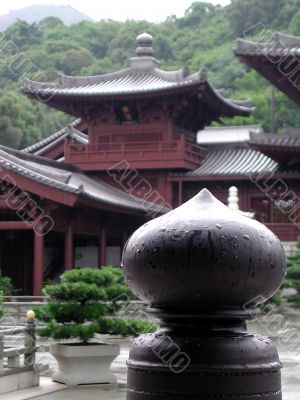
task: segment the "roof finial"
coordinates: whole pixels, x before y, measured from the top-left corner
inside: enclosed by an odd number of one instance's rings
[[[141,56],[153,56],[154,52],[152,45],[153,41],[153,37],[149,34],[147,33],[143,33],[139,35],[138,35],[136,39],[138,47],[137,47],[136,51],[136,55]]]
[[[228,207],[234,210],[239,210],[239,203],[238,188],[234,186],[233,186],[229,188],[229,195],[227,201],[228,199]]]

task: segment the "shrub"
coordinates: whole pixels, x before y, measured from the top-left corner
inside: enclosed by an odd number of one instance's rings
[[[4,291],[0,290],[0,317],[1,319],[4,314],[3,299],[3,292]]]
[[[139,318],[130,318],[122,317],[121,309],[126,302],[135,298],[133,294],[125,284],[122,270],[110,267],[105,267],[101,269],[86,268],[67,271],[62,275],[60,283],[48,285],[44,288],[43,293],[49,297],[48,303],[41,307],[36,309],[37,319],[46,323],[46,327],[41,330],[39,334],[46,337],[51,337],[55,339],[70,339],[76,338],[85,343],[94,337],[95,333],[120,335],[121,336],[136,336],[143,332],[155,331],[155,326],[147,321]]]
[[[16,290],[13,285],[11,279],[11,278],[4,276],[0,276],[0,291],[1,291],[3,296],[9,296],[15,294]]]

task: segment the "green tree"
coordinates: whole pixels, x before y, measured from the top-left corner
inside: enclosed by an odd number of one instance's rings
[[[0,143],[5,146],[17,148],[20,143],[22,136],[22,131],[18,128],[12,126],[10,118],[7,116],[4,116],[0,117]]]
[[[38,24],[39,29],[43,31],[44,30],[51,29],[59,25],[64,25],[61,19],[57,17],[51,16],[50,16],[41,20]]]
[[[125,305],[129,300],[135,297],[125,284],[122,270],[110,267],[105,267],[99,270],[91,268],[76,269],[65,272],[61,277],[61,283],[46,286],[42,292],[49,297],[47,304],[35,310],[37,314],[38,319],[46,323],[46,327],[40,332],[40,336],[50,337],[57,339],[64,339],[77,338],[83,342],[87,342],[94,337],[95,333],[137,336],[142,332],[155,330],[155,326],[147,321],[138,319],[127,318],[119,317],[117,313],[123,305],[119,302],[125,299]]]
[[[180,27],[190,27],[195,26],[202,23],[204,20],[218,9],[218,6],[215,6],[208,2],[193,2],[191,6],[186,10],[183,18],[178,21]]]
[[[81,48],[77,49],[70,49],[64,52],[59,58],[55,66],[60,70],[69,75],[74,75],[79,74],[82,68],[91,65],[94,61],[94,57],[88,49]]]

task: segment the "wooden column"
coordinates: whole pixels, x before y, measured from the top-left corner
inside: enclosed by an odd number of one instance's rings
[[[67,270],[72,269],[74,266],[73,247],[73,230],[71,225],[68,225],[67,230],[65,234],[64,241],[64,269]]]
[[[126,232],[123,233],[122,242],[122,247],[123,249],[128,239],[128,233]]]
[[[33,292],[34,296],[40,296],[42,291],[43,284],[44,266],[44,236],[34,230],[34,255],[33,278]]]
[[[178,206],[180,206],[183,202],[183,188],[182,181],[181,178],[178,182]]]
[[[102,228],[100,232],[99,240],[98,255],[98,267],[101,268],[101,267],[106,265],[106,228]]]

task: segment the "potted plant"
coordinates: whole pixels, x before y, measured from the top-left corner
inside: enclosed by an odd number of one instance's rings
[[[39,335],[61,341],[52,345],[50,351],[56,359],[58,364],[58,370],[53,376],[53,380],[69,385],[103,383],[111,383],[115,381],[115,377],[109,370],[110,364],[119,353],[119,345],[92,341],[96,333],[107,334],[115,334],[123,336],[136,336],[142,332],[154,330],[154,326],[147,321],[131,318],[125,318],[120,312],[123,302],[119,300],[129,300],[135,297],[125,284],[122,270],[110,267],[105,267],[101,269],[86,268],[69,270],[62,275],[59,283],[46,286],[43,291],[48,298],[47,304],[36,309],[37,319],[47,324],[40,332]]]

